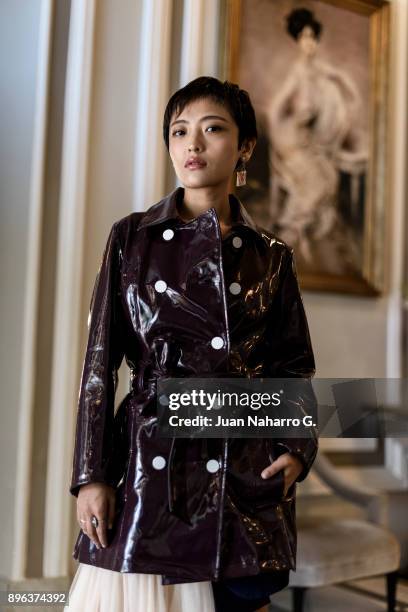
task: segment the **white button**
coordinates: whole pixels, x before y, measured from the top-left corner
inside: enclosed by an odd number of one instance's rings
[[[232,294],[236,295],[240,293],[241,289],[240,283],[234,282],[230,284],[229,289]]]
[[[155,469],[159,470],[163,469],[166,465],[166,461],[164,457],[162,456],[157,456],[153,458],[152,464]]]
[[[162,280],[158,280],[157,282],[156,280],[155,287],[156,291],[160,293],[165,292],[167,288],[167,286],[166,282]]]
[[[223,339],[221,337],[217,336],[216,336],[212,338],[211,343],[212,347],[215,349],[220,349],[223,347],[224,343]]]
[[[236,248],[240,248],[242,245],[242,240],[239,236],[235,236],[232,241],[233,246]]]
[[[171,229],[167,229],[163,232],[163,236],[164,240],[168,241],[172,239],[174,236],[174,231]]]
[[[207,471],[211,473],[216,473],[219,469],[220,468],[219,463],[218,461],[214,459],[209,459],[211,460],[207,461],[206,466]]]

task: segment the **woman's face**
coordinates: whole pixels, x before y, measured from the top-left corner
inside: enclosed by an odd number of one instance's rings
[[[302,30],[297,40],[300,50],[305,56],[310,57],[314,56],[317,50],[318,42],[313,30],[310,26],[305,26]]]
[[[238,160],[249,148],[243,146],[239,152],[238,147],[238,127],[227,109],[209,98],[205,98],[193,102],[186,106],[179,116],[173,116],[170,122],[169,133],[169,150],[171,159],[178,178],[183,185],[188,188],[195,188],[229,183]],[[191,156],[199,158],[206,165],[200,166],[185,166]],[[247,152],[246,157],[250,159]]]

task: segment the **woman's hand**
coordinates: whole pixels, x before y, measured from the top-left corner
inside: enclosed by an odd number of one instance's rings
[[[296,479],[303,470],[303,465],[300,459],[294,455],[288,452],[281,455],[266,468],[262,471],[261,476],[263,478],[268,478],[283,469],[284,481],[284,491],[283,495],[286,496],[287,492]]]
[[[113,525],[113,521],[115,513],[115,489],[112,487],[103,483],[89,483],[91,484],[81,485],[77,500],[77,520],[83,532],[94,542],[98,549],[107,547],[107,528],[111,529]],[[97,520],[97,526],[93,525],[91,521],[94,515]]]

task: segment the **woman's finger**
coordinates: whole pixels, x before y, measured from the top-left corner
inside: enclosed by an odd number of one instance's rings
[[[86,526],[87,520],[85,516],[78,516],[77,519],[77,521],[81,529],[84,530]]]
[[[289,489],[288,478],[288,476],[286,472],[288,469],[289,468],[285,468],[282,470],[283,474],[284,487],[283,490],[283,496],[286,497],[286,495]]]
[[[111,495],[109,498],[108,511],[108,528],[111,529],[113,528],[113,522],[115,517],[115,513],[116,499],[115,495]]]
[[[96,528],[92,522],[93,515],[89,515],[89,517],[87,517],[86,526],[86,534],[90,539],[96,546],[99,550],[101,547],[101,542],[100,542]]]
[[[93,509],[93,515],[95,518],[95,526],[97,535],[102,546],[104,549],[107,545],[107,532],[108,512],[109,496],[105,494],[103,497]]]
[[[100,542],[103,548],[106,548],[107,544],[107,524],[108,520],[105,515],[105,513],[100,513],[95,515],[97,519],[97,524],[96,531]]]
[[[287,466],[287,462],[285,456],[286,455],[281,455],[276,459],[268,466],[261,472],[261,477],[264,478],[269,478]]]

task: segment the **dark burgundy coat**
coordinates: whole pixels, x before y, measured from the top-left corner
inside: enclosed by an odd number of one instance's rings
[[[98,549],[81,530],[72,555],[81,562],[117,571],[161,574],[163,584],[222,579],[296,567],[296,533],[295,510],[296,482],[283,497],[283,471],[264,481],[259,474],[278,455],[289,450],[301,458],[304,468],[297,481],[304,480],[315,458],[318,442],[313,432],[309,438],[265,439],[212,439],[207,446],[196,440],[174,447],[172,439],[157,437],[156,382],[159,377],[203,377],[208,375],[230,377],[313,377],[316,368],[303,304],[298,285],[292,249],[268,231],[258,228],[236,195],[229,194],[233,223],[231,232],[223,239],[214,207],[185,224],[178,215],[177,203],[183,198],[184,190],[181,186],[146,211],[132,213],[116,222],[111,229],[94,287],[88,323],[89,335],[81,381],[72,476],[70,492],[76,496],[82,483],[103,482],[116,488],[116,516],[107,549]],[[114,413],[114,403],[118,369],[124,356],[131,370],[131,389]],[[219,468],[215,473],[205,468],[210,458],[218,460]],[[240,284],[240,293],[230,291],[231,282]],[[298,397],[299,413],[305,397]]]

